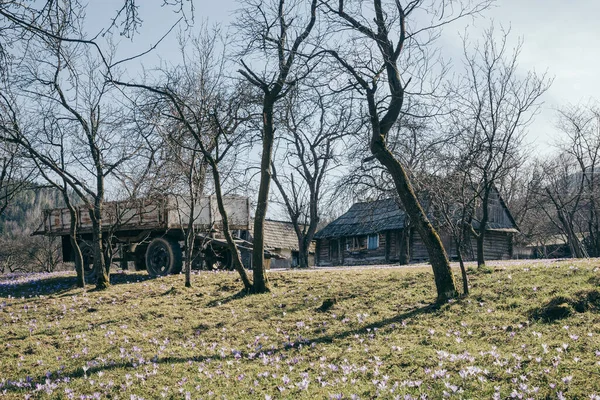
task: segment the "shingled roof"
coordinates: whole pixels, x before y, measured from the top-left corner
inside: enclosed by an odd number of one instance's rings
[[[264,223],[264,241],[265,247],[272,249],[289,249],[295,251],[299,251],[298,238],[291,222],[272,220],[266,219]],[[314,253],[314,244],[311,244],[309,251]],[[252,224],[251,228],[251,232],[253,228]]]
[[[315,239],[346,237],[365,235],[383,232],[382,231],[403,229],[406,218],[406,214],[400,207],[396,200],[392,198],[368,202],[364,202],[356,203],[344,214],[316,233]],[[518,232],[517,226],[511,214],[499,193],[496,192],[504,213],[504,218],[500,221],[489,221],[486,225],[487,229],[491,230],[509,232]],[[478,221],[473,221],[473,228],[478,229]],[[432,215],[427,216],[432,219]]]
[[[404,226],[405,216],[405,212],[401,210],[395,199],[384,199],[375,201],[356,203],[344,214],[337,219],[333,221],[315,235],[316,239],[365,235],[390,230],[402,229]]]

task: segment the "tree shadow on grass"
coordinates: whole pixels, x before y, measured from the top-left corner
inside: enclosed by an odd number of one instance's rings
[[[80,378],[101,372],[119,369],[135,369],[151,363],[171,365],[193,362],[208,362],[212,360],[217,360],[222,363],[237,360],[261,360],[261,353],[270,356],[283,353],[288,353],[299,349],[300,343],[304,346],[313,344],[328,344],[350,337],[386,327],[394,328],[396,324],[401,324],[405,320],[419,315],[435,313],[442,307],[438,304],[434,303],[411,309],[401,314],[350,330],[329,335],[318,336],[311,339],[305,338],[293,343],[284,343],[277,347],[272,347],[263,350],[249,351],[240,350],[223,355],[212,354],[208,355],[202,354],[186,357],[155,357],[142,364],[136,361],[128,361],[112,362],[106,365],[93,365],[93,361],[88,363],[89,367],[86,372],[81,368],[77,368],[68,372],[63,370],[59,375],[51,375],[50,379],[54,380],[67,378],[72,379]],[[26,382],[31,386],[25,387],[17,380],[8,379],[2,389],[8,392],[25,392],[47,383],[48,376],[44,375],[33,378],[27,377]],[[231,301],[244,296],[237,293],[222,301]],[[195,328],[199,334],[208,329],[204,324]]]
[[[216,299],[211,301],[207,303],[206,307],[217,307],[245,297],[249,295],[246,290],[242,290],[240,291],[228,296],[221,299]]]
[[[0,281],[0,297],[8,297],[9,295],[16,298],[24,297],[43,296],[57,295],[61,297],[70,296],[72,290],[79,289],[76,284],[76,275],[48,275],[36,273],[38,274],[25,275],[21,276],[17,279]],[[145,281],[153,278],[146,274],[127,274],[118,272],[111,274],[110,279],[111,285],[116,285],[134,283]],[[87,283],[86,288],[89,292],[94,290],[94,283]]]
[[[419,315],[435,313],[440,310],[441,306],[437,303],[432,303],[406,311],[393,317],[385,319],[362,326],[358,328],[334,334],[321,336],[313,339],[306,339],[311,343],[332,343],[336,340],[344,339],[348,337],[353,337],[354,335],[388,327],[395,328],[397,323],[401,325],[405,320]]]

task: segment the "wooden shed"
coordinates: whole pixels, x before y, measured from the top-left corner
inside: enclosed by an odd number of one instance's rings
[[[385,199],[376,201],[356,203],[344,214],[329,224],[315,235],[316,243],[316,265],[321,266],[419,262],[428,260],[427,251],[418,233],[414,228],[409,226],[407,215],[395,199]],[[490,201],[490,220],[486,227],[484,250],[486,259],[512,259],[512,237],[518,230],[515,222],[498,192],[494,191]],[[438,232],[450,258],[456,258],[456,248],[449,233],[440,228]],[[476,239],[472,237],[464,257],[474,259],[476,254]],[[478,229],[476,221],[473,228]],[[430,216],[434,224],[436,220]]]
[[[291,222],[266,219],[264,223],[264,239],[265,249],[277,254],[280,257],[271,259],[270,268],[288,268],[298,266],[298,255],[299,247],[298,238]],[[309,249],[309,265],[314,265],[314,260],[315,248],[313,243]],[[252,224],[250,234],[254,230]]]

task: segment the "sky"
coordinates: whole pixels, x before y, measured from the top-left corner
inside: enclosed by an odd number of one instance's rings
[[[597,17],[600,13],[600,0],[573,0],[568,2],[555,0],[497,0],[496,5],[475,20],[467,19],[455,23],[445,28],[438,44],[445,59],[461,65],[462,47],[460,36],[466,29],[471,39],[477,39],[493,20],[496,26],[511,27],[510,47],[514,46],[519,39],[524,40],[519,60],[519,71],[523,74],[533,70],[539,73],[547,73],[554,83],[541,99],[543,103],[538,114],[529,127],[526,141],[531,144],[531,154],[535,156],[550,155],[561,135],[557,127],[557,109],[569,105],[586,104],[600,97],[600,80],[597,75],[600,62],[600,26],[597,22]],[[160,7],[164,0],[137,0],[143,25],[133,39],[121,38],[118,44],[119,56],[126,57],[145,51],[159,40],[179,18],[172,8]],[[148,55],[126,64],[127,74],[134,82],[143,68],[150,69],[162,62],[178,62],[180,58],[177,42],[177,28]],[[196,26],[203,22],[226,25],[235,20],[235,10],[241,4],[235,0],[194,0],[194,17]],[[86,25],[89,35],[94,35],[109,24],[123,0],[90,0],[87,13],[88,21]],[[286,218],[282,209],[270,207],[269,213],[272,218]]]
[[[570,1],[546,0],[504,0],[498,2],[496,7],[485,15],[498,23],[510,24],[513,36],[520,35],[524,41],[520,59],[520,66],[524,71],[533,70],[540,72],[548,71],[549,76],[554,78],[553,84],[543,98],[544,104],[539,114],[530,128],[530,140],[535,140],[536,148],[541,152],[547,152],[553,143],[560,136],[556,128],[557,117],[556,109],[569,105],[586,104],[593,100],[600,100],[600,77],[598,73],[600,62],[600,24],[596,21],[600,11],[600,2],[593,0],[574,0]],[[487,21],[479,21],[483,24]]]
[[[556,127],[557,119],[557,109],[568,105],[587,104],[600,94],[600,80],[598,76],[598,66],[600,62],[600,24],[596,23],[600,11],[600,0],[573,0],[568,2],[555,0],[498,0],[494,7],[487,11],[478,19],[458,22],[446,28],[440,43],[445,57],[460,63],[461,45],[458,33],[464,32],[467,25],[469,34],[473,39],[493,20],[495,24],[511,28],[511,37],[513,46],[520,37],[524,42],[519,63],[522,74],[532,69],[539,73],[547,72],[548,76],[554,79],[552,86],[542,98],[543,104],[529,129],[528,140],[539,154],[549,153],[560,136]],[[145,50],[158,41],[178,18],[173,9],[160,6],[161,0],[138,1],[143,26],[132,42],[124,37],[119,44],[120,54],[128,55]],[[194,0],[196,22],[207,21],[211,24],[227,24],[235,19],[235,10],[240,4],[234,0],[222,0],[216,1]],[[160,60],[170,61],[178,58],[175,29],[158,47],[151,55],[128,64],[128,71],[133,77],[141,69],[140,65],[150,68]],[[123,0],[91,1],[88,8],[89,34],[96,32],[109,21]]]

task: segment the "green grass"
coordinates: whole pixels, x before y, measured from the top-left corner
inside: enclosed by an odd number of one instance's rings
[[[600,284],[599,260],[574,262],[489,263],[490,271],[470,271],[472,295],[440,306],[431,303],[435,296],[432,274],[425,268],[350,269],[333,271],[271,272],[272,294],[240,296],[241,284],[233,273],[201,273],[193,277],[194,288],[185,289],[181,275],[149,280],[143,273],[113,274],[113,287],[101,292],[74,288],[74,276],[51,276],[0,282],[0,398],[79,398],[83,395],[124,399],[147,398],[269,398],[417,398],[424,394],[430,398],[508,398],[514,395],[526,398],[589,398],[600,393],[600,317],[594,295],[582,308],[577,301]],[[571,308],[569,316],[550,322],[541,317],[545,306],[557,299]]]

